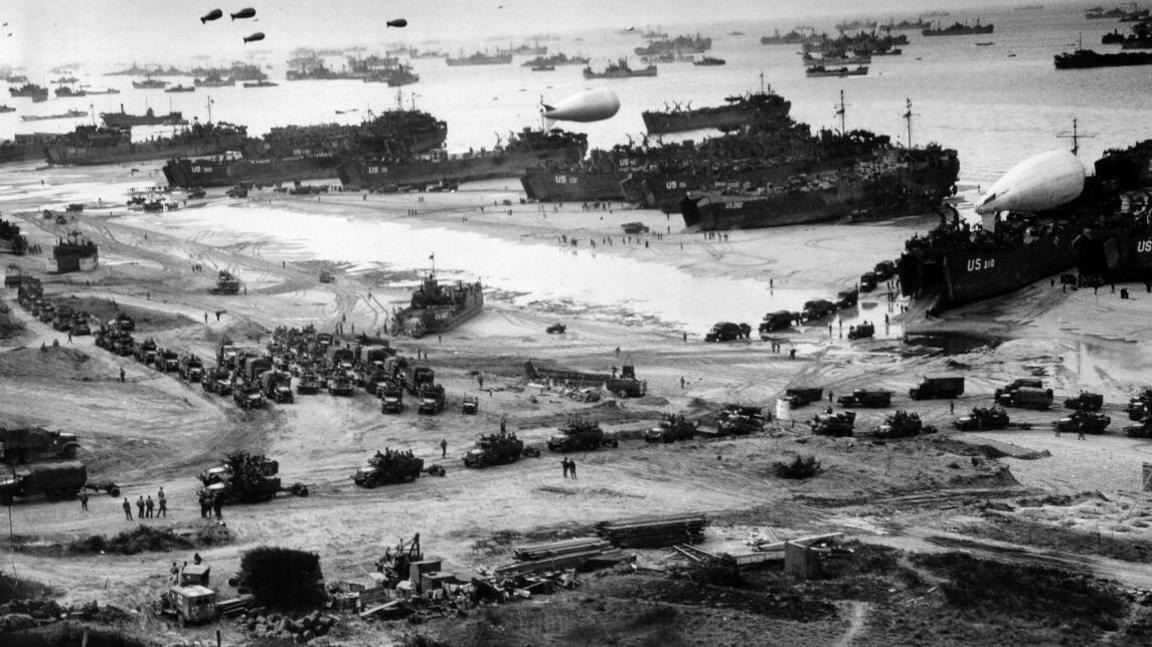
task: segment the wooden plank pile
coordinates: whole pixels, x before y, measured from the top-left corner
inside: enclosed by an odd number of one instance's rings
[[[626,556],[608,542],[595,537],[570,539],[562,541],[521,546],[515,549],[514,555],[518,561],[496,567],[494,571],[496,576],[507,577],[530,573],[536,573],[573,568],[580,569],[592,562],[612,563],[624,560]]]
[[[680,514],[678,515],[654,515],[634,517],[620,520],[600,522],[596,525],[598,534],[615,546],[623,548],[628,547],[658,548],[682,544],[700,543],[703,539],[703,530],[708,522],[703,514]]]

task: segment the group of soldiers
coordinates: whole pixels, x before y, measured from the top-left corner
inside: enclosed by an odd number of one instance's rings
[[[162,485],[158,491],[155,501],[150,494],[145,498],[142,494],[136,502],[137,512],[136,519],[141,519],[157,517],[167,517],[167,508],[166,497]],[[127,497],[124,497],[122,505],[127,520],[133,521],[132,504]],[[82,510],[87,511],[87,496],[82,496],[81,501]]]
[[[372,460],[372,465],[386,465],[392,461],[402,459],[413,459],[415,454],[410,450],[398,450],[394,451],[386,447],[385,453],[381,453],[378,449]],[[446,440],[442,440],[443,449],[446,453]]]
[[[206,489],[202,489],[198,494],[201,516],[203,518],[212,518],[213,514],[217,520],[222,519],[222,513],[223,497],[218,494],[214,494]]]

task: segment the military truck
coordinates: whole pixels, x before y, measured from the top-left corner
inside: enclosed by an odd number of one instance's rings
[[[381,413],[401,413],[405,407],[403,399],[404,389],[397,383],[393,381],[389,381],[378,384],[378,390],[381,400]]]
[[[1053,423],[1055,430],[1061,432],[1072,432],[1096,434],[1102,434],[1110,424],[1111,420],[1109,416],[1096,412],[1092,412],[1082,409],[1074,412],[1068,416],[1061,417]]]
[[[306,395],[318,394],[321,389],[321,381],[318,375],[311,371],[305,371],[301,373],[297,383],[297,394]]]
[[[875,325],[869,322],[865,322],[860,324],[851,326],[848,333],[848,339],[853,340],[869,338],[873,338],[875,334]]]
[[[513,433],[501,432],[497,434],[485,434],[476,441],[474,447],[468,450],[463,457],[463,462],[466,467],[482,468],[490,465],[503,464],[515,462],[525,453],[524,443]]]
[[[92,330],[87,313],[77,313],[73,318],[68,329],[73,336],[82,336],[91,334]]]
[[[254,383],[240,382],[232,390],[232,396],[236,405],[247,410],[262,408],[265,406],[265,400],[258,384]]]
[[[75,313],[71,306],[64,304],[57,304],[55,308],[51,322],[52,327],[58,331],[65,331],[69,329]]]
[[[186,354],[180,358],[179,365],[179,374],[182,379],[191,382],[201,382],[204,372],[202,360],[193,354]]]
[[[134,355],[136,360],[141,363],[147,365],[154,365],[158,347],[154,339],[149,338],[137,344]]]
[[[462,413],[468,415],[476,415],[479,410],[479,400],[477,396],[471,395],[467,395],[463,397],[461,408]]]
[[[42,493],[51,502],[73,498],[84,488],[87,482],[87,474],[86,467],[81,461],[72,461],[37,463],[20,465],[0,473],[0,503],[11,505],[15,497],[28,498]]]
[[[123,312],[119,312],[111,322],[114,328],[126,332],[132,332],[135,328],[135,323],[133,318]]]
[[[564,452],[588,450],[594,450],[604,446],[618,447],[618,441],[613,438],[608,438],[597,422],[571,420],[563,427],[559,428],[559,433],[550,437],[547,442],[548,450],[555,452]]]
[[[875,436],[879,438],[900,438],[916,436],[925,433],[930,433],[936,431],[932,427],[923,425],[918,413],[900,410],[888,415],[883,422],[875,431]]]
[[[859,278],[859,291],[863,293],[871,292],[876,289],[878,283],[878,279],[874,271],[870,271],[862,274]]]
[[[726,403],[718,414],[718,434],[723,435],[744,435],[763,431],[766,418],[761,407],[738,405],[740,404]]]
[[[818,320],[829,316],[835,312],[836,308],[835,304],[827,300],[820,299],[816,300],[811,300],[805,303],[801,312],[800,321],[804,323]]]
[[[278,492],[285,491],[297,496],[309,496],[309,490],[303,483],[296,483],[286,488],[282,487],[281,479],[278,475],[279,463],[263,455],[238,452],[227,456],[221,465],[206,470],[197,477],[203,485],[202,492],[214,496],[222,497],[224,503],[251,503],[268,501],[275,497]]]
[[[809,422],[813,434],[839,437],[852,436],[854,432],[854,422],[857,414],[852,411],[841,411],[834,413],[824,413],[815,415]]]
[[[342,371],[336,370],[331,373],[327,381],[327,389],[330,395],[335,396],[352,396],[354,393],[354,386],[352,378]]]
[[[794,321],[798,318],[798,314],[785,310],[780,310],[765,314],[763,319],[759,325],[758,330],[762,340],[767,340],[771,333],[791,328]]]
[[[40,460],[55,458],[75,459],[80,447],[76,434],[29,427],[9,428],[0,425],[0,460],[8,464],[30,463]]]
[[[442,385],[434,384],[425,384],[421,386],[417,395],[418,400],[417,411],[419,414],[434,415],[442,411],[445,405],[445,392]]]
[[[1010,423],[1008,413],[1002,407],[994,407],[982,408],[978,407],[972,409],[970,414],[959,417],[954,421],[953,425],[957,430],[964,431],[999,430],[1008,428]]]
[[[873,269],[873,273],[878,281],[887,281],[897,275],[897,267],[895,261],[887,260],[876,263]]]
[[[650,443],[670,443],[675,441],[693,439],[699,427],[699,422],[691,422],[685,419],[681,413],[674,415],[668,415],[656,425],[645,431],[644,436],[645,440]]]
[[[891,406],[891,400],[892,392],[885,390],[863,389],[855,389],[852,393],[844,396],[840,396],[837,400],[838,404],[842,407],[849,408],[882,408]]]
[[[281,404],[294,402],[294,397],[291,385],[291,377],[288,373],[275,370],[268,370],[260,374],[260,384],[263,395],[268,399]]]
[[[994,397],[998,401],[1000,396],[1023,387],[1031,388],[1042,389],[1043,385],[1042,380],[1035,378],[1018,378],[1002,387],[997,388],[994,393]]]
[[[418,395],[422,386],[434,384],[435,380],[434,370],[428,367],[402,366],[398,376],[405,389],[412,395]]]
[[[1054,398],[1052,389],[1024,386],[1001,393],[997,398],[997,403],[1003,406],[1008,406],[1038,410],[1046,410],[1050,407]]]
[[[219,270],[216,285],[208,291],[212,294],[221,295],[234,295],[239,293],[241,285],[239,278],[225,270]]]
[[[351,477],[355,484],[362,487],[371,488],[379,485],[412,481],[419,477],[424,468],[424,460],[413,456],[410,451],[395,451],[387,449],[385,453],[377,452],[366,461]]]
[[[1078,396],[1066,399],[1064,403],[1065,408],[1088,411],[1099,411],[1103,405],[1103,398],[1102,394],[1086,392],[1081,392]]]
[[[859,294],[859,290],[855,288],[850,290],[842,291],[837,294],[837,299],[836,304],[839,309],[846,309],[854,307],[858,304]]]
[[[750,336],[751,327],[746,324],[738,324],[731,322],[717,322],[704,337],[704,342],[723,342],[737,340]]]
[[[159,351],[156,358],[156,369],[164,373],[171,372],[178,372],[180,367],[179,357],[179,353],[170,348],[166,348]]]
[[[186,625],[213,621],[217,616],[217,595],[215,591],[203,585],[193,584],[189,585],[172,586],[161,595],[158,604],[158,609],[162,615],[171,617],[182,629]]]
[[[914,400],[929,399],[952,399],[963,395],[965,388],[965,377],[940,377],[925,377],[920,385],[909,390],[909,397]]]
[[[794,387],[786,389],[784,399],[788,400],[791,407],[796,408],[804,407],[811,403],[823,400],[823,387]]]

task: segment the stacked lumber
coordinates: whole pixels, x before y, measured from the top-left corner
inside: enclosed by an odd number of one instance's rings
[[[573,568],[582,569],[593,563],[614,563],[624,560],[627,556],[606,541],[595,537],[573,539],[555,542],[519,546],[513,552],[518,561],[496,567],[494,571],[495,575],[505,577]]]
[[[703,539],[703,530],[707,522],[703,514],[680,514],[678,515],[655,515],[634,517],[620,520],[600,522],[596,527],[599,535],[617,547],[640,547],[651,548],[668,547],[678,544],[700,543]]]

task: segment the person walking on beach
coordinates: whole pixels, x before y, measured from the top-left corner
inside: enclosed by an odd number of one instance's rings
[[[570,459],[568,462],[568,469],[572,479],[574,480],[577,478],[576,471],[576,464],[574,460]]]
[[[446,453],[447,443],[446,439],[442,439],[440,443],[440,444],[442,451],[442,458],[446,458]]]

